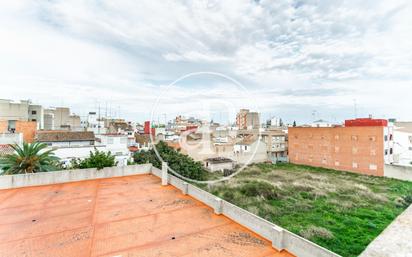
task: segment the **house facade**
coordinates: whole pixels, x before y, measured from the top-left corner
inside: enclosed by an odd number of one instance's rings
[[[345,126],[333,127],[289,127],[288,140],[289,161],[292,163],[329,168],[338,170],[349,171],[368,175],[383,176],[385,163],[393,159],[393,136],[386,120],[362,119],[350,120],[345,122]]]

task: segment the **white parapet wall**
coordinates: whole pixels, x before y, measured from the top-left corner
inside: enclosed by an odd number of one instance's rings
[[[384,176],[387,177],[399,179],[401,180],[412,181],[412,167],[408,166],[394,165],[385,164],[384,171]]]
[[[216,214],[221,214],[248,228],[257,234],[272,242],[272,246],[278,250],[284,249],[296,256],[303,257],[339,257],[341,256],[299,236],[249,212],[211,194],[210,193],[169,174],[168,177],[168,183],[181,190],[185,194],[189,195],[206,204],[214,209]],[[161,178],[162,172],[159,168],[153,167],[151,173]]]
[[[27,174],[9,175],[4,175],[0,176],[0,189],[7,189],[23,187],[34,186],[72,182],[97,179],[143,174],[147,174],[151,172],[152,166],[151,164],[143,164],[141,165],[134,165],[118,167],[109,167],[98,170],[94,168],[90,169],[60,170],[62,171],[44,172]]]

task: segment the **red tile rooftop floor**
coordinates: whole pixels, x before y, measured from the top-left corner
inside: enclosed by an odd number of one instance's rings
[[[286,251],[279,252],[272,248],[270,242],[262,238],[223,215],[215,215],[212,209],[191,197],[183,195],[179,190],[172,186],[161,187],[159,178],[151,175],[132,176],[25,188],[0,190],[0,256],[48,256],[52,257],[69,256],[77,257],[88,256],[97,256],[124,257],[128,256],[151,257],[192,256],[222,257],[226,256],[241,257],[286,257],[293,256]]]

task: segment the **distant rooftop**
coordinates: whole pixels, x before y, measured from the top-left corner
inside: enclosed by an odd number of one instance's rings
[[[271,243],[230,219],[222,215],[215,215],[211,208],[189,196],[182,194],[180,190],[172,186],[160,186],[160,179],[152,175],[136,175],[123,177],[30,187],[14,189],[0,190],[0,256],[63,256],[67,257],[90,256],[140,256],[149,257],[162,256],[253,257],[287,257],[293,256],[286,251],[279,252],[272,248]]]
[[[233,160],[228,158],[222,157],[215,157],[211,158],[208,158],[204,160],[211,163],[222,163],[233,162]]]
[[[37,131],[36,134],[36,141],[39,142],[56,142],[75,141],[93,141],[95,140],[95,136],[93,132],[87,131],[57,131],[51,130],[49,131]]]

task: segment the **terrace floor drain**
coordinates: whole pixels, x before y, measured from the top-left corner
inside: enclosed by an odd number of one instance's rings
[[[175,237],[173,237],[170,239],[175,240]]]
[[[33,219],[32,222],[36,222],[36,219]]]

